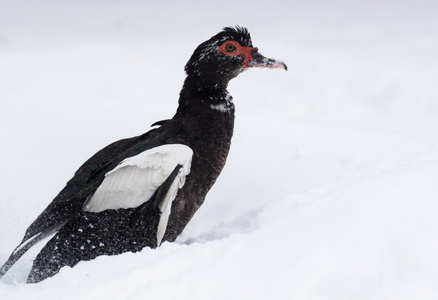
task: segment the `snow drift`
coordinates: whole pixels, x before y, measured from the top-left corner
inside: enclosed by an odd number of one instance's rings
[[[438,37],[437,5],[430,2],[308,2],[273,3],[262,10],[255,2],[229,3],[179,2],[171,5],[113,1],[40,3],[21,1],[0,5],[0,128],[2,167],[0,171],[0,262],[4,261],[22,237],[26,228],[48,204],[83,161],[110,142],[145,132],[151,123],[173,116],[184,77],[183,67],[197,45],[219,31],[222,27],[237,24],[248,27],[260,52],[285,61],[290,71],[250,70],[231,82],[229,88],[236,106],[235,135],[226,167],[201,208],[176,243],[165,243],[159,248],[82,262],[74,268],[65,268],[56,276],[36,285],[25,285],[32,255],[25,256],[0,282],[0,298],[5,299],[97,299],[101,298],[138,299],[157,297],[171,299],[436,299],[438,275],[437,203],[438,153],[437,119]]]

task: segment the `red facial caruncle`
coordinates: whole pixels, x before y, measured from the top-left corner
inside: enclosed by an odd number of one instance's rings
[[[221,52],[227,55],[234,56],[244,55],[243,68],[255,67],[272,68],[282,68],[287,70],[287,66],[283,62],[272,59],[267,58],[260,54],[257,47],[242,46],[236,41],[231,40],[227,40],[218,48]]]
[[[219,50],[227,55],[231,55],[236,56],[241,55],[243,54],[245,58],[243,64],[244,69],[250,67],[247,65],[248,61],[252,60],[251,50],[253,49],[257,52],[258,48],[253,48],[249,46],[241,46],[239,42],[233,41],[227,40],[229,41],[224,42],[219,48]]]

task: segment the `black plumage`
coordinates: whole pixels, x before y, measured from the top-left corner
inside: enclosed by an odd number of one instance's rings
[[[114,255],[129,251],[135,252],[147,247],[156,248],[163,241],[174,241],[181,232],[204,201],[206,195],[216,180],[225,164],[232,138],[234,125],[234,105],[227,89],[228,82],[246,68],[252,67],[287,68],[284,63],[263,57],[252,45],[250,34],[244,27],[228,27],[197,47],[185,68],[187,76],[180,94],[178,110],[173,118],[155,123],[159,127],[139,136],[118,141],[99,151],[81,166],[59,194],[28,228],[22,241],[0,270],[0,276],[4,275],[15,262],[31,247],[46,236],[56,233],[36,257],[28,278],[28,283],[35,283],[54,275],[64,266],[73,266],[82,260],[90,260],[100,255]],[[145,161],[133,163],[132,170],[147,169],[140,164],[149,162],[153,156],[152,151],[164,145],[185,145],[194,153],[183,162],[190,167],[190,172],[185,174],[183,165],[179,163],[174,165],[150,196],[134,207],[125,207],[123,200],[114,200],[112,194],[103,188],[104,181],[121,166],[128,168],[126,160],[145,153]],[[112,203],[120,206],[108,206],[96,195],[99,188],[103,190]],[[163,219],[165,203],[171,203],[170,215]],[[98,206],[102,211],[92,211],[88,208],[89,202]],[[162,150],[157,156],[161,159],[161,155],[175,155],[169,150]],[[165,226],[162,235],[157,231],[162,222]]]

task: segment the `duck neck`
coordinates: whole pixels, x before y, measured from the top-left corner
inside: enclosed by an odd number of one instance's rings
[[[234,109],[234,105],[232,105],[232,98],[228,92],[227,89],[228,82],[216,82],[200,81],[199,78],[192,78],[192,76],[188,76],[185,80],[183,87],[180,93],[179,104],[178,111],[184,111],[188,109],[207,107],[209,109],[216,107],[228,107]]]

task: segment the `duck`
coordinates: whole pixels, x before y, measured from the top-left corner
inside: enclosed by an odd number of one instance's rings
[[[230,81],[244,71],[254,67],[287,69],[286,63],[265,57],[253,45],[249,31],[244,26],[224,27],[220,32],[198,46],[185,66],[186,77],[180,92],[177,111],[171,119],[155,122],[149,131],[141,135],[117,141],[103,148],[86,161],[47,207],[26,230],[23,239],[0,269],[1,278],[29,249],[42,240],[48,240],[35,258],[27,278],[27,283],[37,283],[55,275],[65,266],[73,267],[80,262],[92,260],[101,255],[116,255],[128,252],[137,252],[146,247],[157,248],[164,242],[173,242],[178,237],[199,208],[224,167],[229,152],[234,129],[235,107],[227,88]]]

